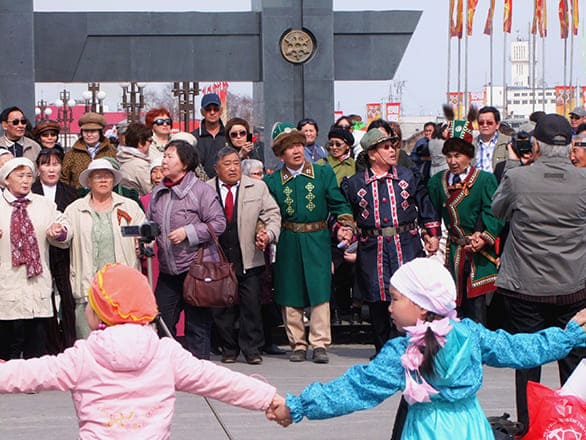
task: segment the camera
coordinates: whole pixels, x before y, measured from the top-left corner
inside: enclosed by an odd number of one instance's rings
[[[146,243],[149,243],[155,240],[160,233],[160,228],[158,224],[152,221],[148,221],[138,225],[121,226],[121,232],[122,236],[127,237],[140,237],[140,240]]]
[[[532,142],[531,135],[527,132],[522,130],[512,135],[512,148],[516,155],[520,158],[532,152]]]

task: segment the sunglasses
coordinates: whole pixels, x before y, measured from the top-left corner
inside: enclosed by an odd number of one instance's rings
[[[159,126],[166,125],[164,124],[171,126],[172,124],[172,119],[170,118],[162,119],[164,118],[161,118],[154,120],[153,124]]]
[[[495,124],[495,122],[493,121],[488,120],[484,121],[478,121],[478,125],[481,126],[491,126]]]
[[[574,114],[571,114],[569,117],[570,119],[575,120],[581,119],[581,117]]]
[[[239,130],[241,131],[236,131],[230,132],[230,137],[233,138],[243,137],[247,135],[247,131],[243,130]]]
[[[345,129],[349,130],[351,127],[350,125],[340,124],[336,126],[343,129]]]
[[[27,120],[24,118],[20,118],[22,119],[15,119],[11,121],[7,121],[7,122],[12,124],[12,125],[16,126],[20,124],[21,125],[25,125],[27,124]]]
[[[331,141],[327,144],[331,147],[340,147],[344,145],[345,145],[345,143],[337,141]]]
[[[45,131],[47,132],[43,132],[39,135],[42,137],[57,137],[58,135],[58,133],[54,131]]]

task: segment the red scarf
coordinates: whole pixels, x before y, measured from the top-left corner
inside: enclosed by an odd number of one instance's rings
[[[163,183],[165,187],[170,188],[180,184],[186,175],[185,173],[183,176],[176,181],[175,182],[171,181],[168,177],[164,177],[162,183]]]
[[[19,198],[10,204],[14,208],[11,215],[10,238],[12,257],[12,266],[15,267],[25,264],[27,271],[27,278],[31,278],[39,275],[43,272],[41,261],[39,248],[34,229],[27,210],[27,206],[31,201],[25,198]]]

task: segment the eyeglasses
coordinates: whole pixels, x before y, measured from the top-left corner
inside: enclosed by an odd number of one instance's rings
[[[241,131],[236,131],[230,132],[230,137],[233,138],[243,137],[247,135],[247,131],[243,130],[239,130]]]
[[[211,104],[204,108],[205,113],[206,112],[218,112],[220,111],[220,107],[214,104]]]
[[[12,125],[16,126],[20,124],[21,125],[25,125],[27,124],[27,120],[24,118],[20,118],[22,119],[15,119],[11,121],[7,121],[7,122],[12,124]]]
[[[490,120],[485,120],[481,121],[478,121],[478,125],[481,126],[491,126],[495,124],[495,122]]]
[[[378,144],[377,148],[383,149],[386,150],[394,149],[396,144],[397,143],[392,141],[394,140],[389,140],[382,143]]]
[[[577,115],[573,114],[570,114],[569,117],[570,119],[575,120],[581,119],[581,117]]]
[[[249,174],[253,176],[258,176],[263,177],[264,175],[263,171],[259,171],[255,172],[250,172]]]
[[[343,129],[345,129],[349,130],[351,127],[350,125],[340,124],[336,126]]]
[[[57,137],[58,135],[58,133],[54,131],[47,131],[40,134],[41,137]]]
[[[155,120],[154,120],[153,124],[159,126],[166,125],[164,124],[171,126],[172,124],[172,119],[170,118],[162,119],[164,118],[159,118]]]
[[[335,141],[331,141],[327,144],[331,147],[340,147],[345,145],[345,143],[343,142]]]

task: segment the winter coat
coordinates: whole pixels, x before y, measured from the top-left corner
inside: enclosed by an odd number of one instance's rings
[[[153,189],[146,217],[159,225],[161,232],[156,241],[158,246],[158,256],[161,273],[176,275],[186,272],[191,264],[199,247],[204,246],[204,261],[218,261],[218,255],[207,226],[210,226],[217,236],[221,235],[225,230],[226,222],[223,208],[215,190],[205,183],[200,181],[193,172],[188,172],[179,184],[169,188],[162,183]],[[174,244],[167,238],[169,233],[183,226],[188,237],[179,244]]]
[[[77,189],[81,187],[79,181],[79,177],[82,172],[87,169],[92,160],[95,159],[109,157],[116,158],[117,151],[115,147],[111,145],[108,139],[104,139],[100,144],[94,158],[92,158],[83,140],[80,137],[74,144],[70,150],[65,155],[63,161],[60,179],[63,183],[69,184]]]
[[[75,201],[66,208],[65,215],[71,225],[73,236],[71,243],[71,284],[74,297],[77,303],[87,302],[87,292],[94,275],[93,267],[92,218],[90,204],[91,193]],[[139,262],[136,252],[135,237],[123,237],[121,233],[121,226],[142,224],[145,220],[145,215],[137,203],[116,193],[112,193],[113,200],[112,221],[116,261],[135,268],[140,269]]]
[[[134,324],[123,324],[92,332],[87,340],[78,340],[75,345],[58,356],[45,356],[41,358],[11,361],[0,365],[0,392],[5,393],[43,391],[48,390],[71,391],[79,425],[79,439],[129,439],[160,440],[169,438],[177,390],[205,396],[248,409],[266,410],[275,395],[275,388],[261,381],[194,357],[171,338],[160,338],[151,327]]]
[[[30,159],[34,163],[42,147],[34,140],[23,135],[17,142],[23,146],[23,157]],[[9,139],[5,135],[0,137],[0,147],[8,150],[12,152],[11,148],[15,142]]]
[[[118,146],[117,160],[120,162],[120,171],[122,175],[121,185],[127,188],[137,190],[140,196],[147,194],[152,190],[150,175],[151,158],[140,151],[137,148],[125,146]]]
[[[53,310],[51,298],[52,288],[52,277],[49,265],[49,244],[62,248],[66,247],[72,236],[69,224],[62,214],[58,211],[55,203],[43,196],[31,193],[26,196],[32,201],[27,207],[27,212],[33,226],[40,253],[42,268],[42,274],[27,279],[26,265],[12,266],[10,237],[12,209],[8,201],[14,201],[14,196],[5,188],[0,199],[0,230],[2,234],[0,242],[0,320],[24,319],[53,316]],[[47,238],[46,231],[52,223],[59,223],[69,229],[65,241],[57,241]]]

